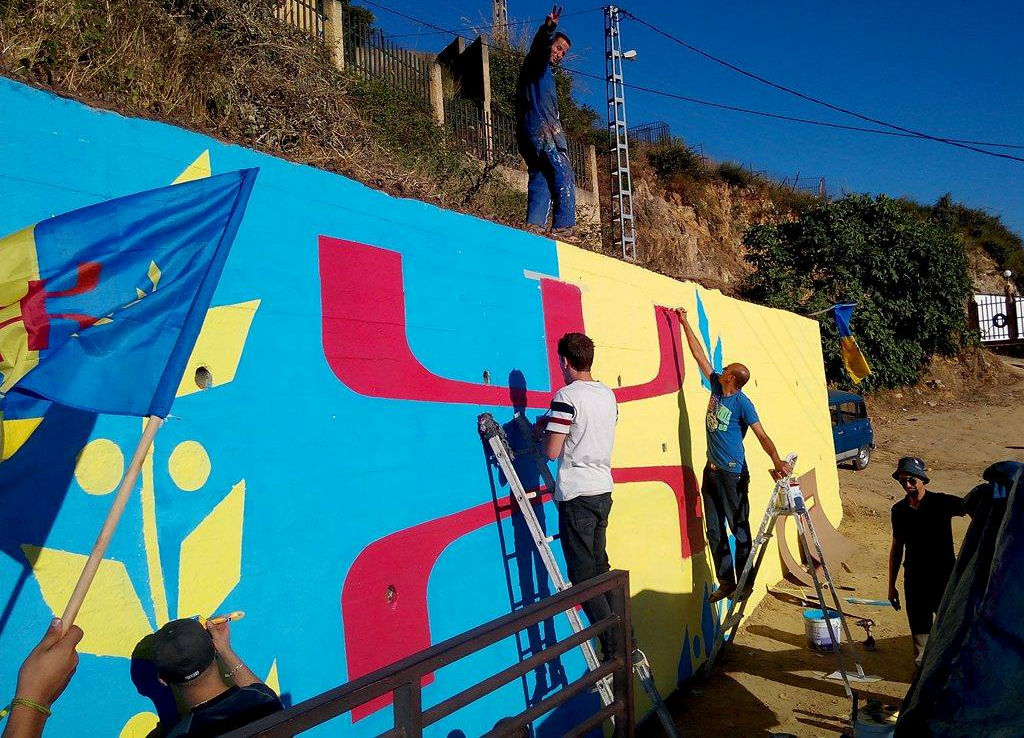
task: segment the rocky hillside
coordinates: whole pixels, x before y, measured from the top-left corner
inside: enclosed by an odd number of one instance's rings
[[[0,4],[0,74],[127,115],[157,119],[285,158],[340,173],[399,196],[412,197],[512,225],[521,226],[526,197],[492,169],[481,165],[435,124],[421,101],[409,99],[384,86],[335,70],[322,46],[276,20],[273,0],[6,0]],[[817,199],[756,176],[734,165],[709,162],[680,144],[634,152],[635,209],[640,239],[640,264],[671,276],[695,280],[737,295],[750,267],[745,260],[744,234],[751,225],[794,219]],[[1011,268],[1024,275],[1024,258],[1019,239],[991,216],[946,201],[950,222],[966,241],[977,286],[993,290],[1001,284],[996,269]],[[615,254],[604,233],[582,227],[571,239],[583,247]],[[907,207],[928,211],[935,208],[908,203]],[[581,121],[594,115],[581,106]]]

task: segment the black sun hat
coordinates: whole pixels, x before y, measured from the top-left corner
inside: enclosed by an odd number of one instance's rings
[[[212,639],[208,631],[196,619],[179,619],[167,623],[154,634],[152,642],[152,657],[159,677],[169,684],[180,684],[188,682],[198,677],[213,663],[216,653]]]
[[[918,457],[903,457],[898,462],[897,467],[892,475],[893,479],[899,480],[899,474],[910,475],[919,478],[927,485],[930,481],[927,475],[924,461]]]

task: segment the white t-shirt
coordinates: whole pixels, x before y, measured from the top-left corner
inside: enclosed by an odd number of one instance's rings
[[[617,415],[617,405],[613,391],[600,382],[577,380],[557,391],[552,400],[546,428],[550,432],[568,434],[559,461],[555,501],[564,502],[580,496],[592,496],[612,492],[611,458]]]

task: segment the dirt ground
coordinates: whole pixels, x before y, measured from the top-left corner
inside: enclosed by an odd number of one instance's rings
[[[998,460],[1024,457],[1024,359],[992,360],[981,386],[960,380],[971,373],[940,367],[932,374],[946,377],[900,393],[889,393],[869,403],[878,445],[868,469],[860,472],[840,468],[839,477],[845,515],[839,531],[860,546],[844,567],[831,567],[837,584],[855,589],[840,595],[886,600],[891,505],[903,494],[890,476],[898,457],[910,454],[922,456],[930,467],[931,489],[963,496],[979,482],[984,467]],[[817,654],[808,648],[801,614],[803,608],[768,596],[746,619],[733,645],[725,647],[711,678],[694,680],[668,700],[683,736],[837,736],[848,726],[850,705],[841,683],[821,678],[835,669],[835,656]],[[872,633],[878,645],[874,652],[860,651],[866,673],[882,676],[883,681],[860,685],[859,692],[897,705],[908,690],[913,668],[912,649],[905,613],[888,608],[848,605],[846,611],[876,620]],[[967,527],[967,519],[953,521],[958,547]],[[661,735],[661,728],[645,724],[643,734]],[[851,624],[855,640],[864,642],[864,630]],[[784,581],[772,588],[797,589]]]

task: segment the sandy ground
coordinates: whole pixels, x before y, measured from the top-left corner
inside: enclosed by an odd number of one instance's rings
[[[987,465],[998,460],[1024,456],[1024,359],[1006,360],[1012,373],[1004,384],[970,388],[928,387],[882,398],[870,407],[875,429],[877,449],[869,467],[862,472],[840,469],[840,482],[845,514],[840,531],[860,548],[846,563],[850,570],[832,566],[836,583],[855,589],[840,595],[885,600],[890,536],[889,509],[902,493],[890,476],[898,457],[909,454],[922,455],[931,470],[931,489],[962,495],[981,482],[980,474]],[[711,678],[694,680],[670,698],[669,703],[683,736],[837,736],[847,727],[850,705],[841,683],[822,679],[823,674],[835,670],[835,656],[818,654],[807,648],[800,607],[767,597],[743,624],[734,644],[725,648]],[[897,705],[908,690],[913,668],[912,649],[905,613],[886,608],[848,605],[846,611],[874,619],[875,652],[860,651],[866,673],[883,676],[883,681],[860,685],[859,692]],[[958,546],[967,526],[966,519],[953,521]],[[640,734],[661,735],[660,727],[644,724]],[[851,624],[855,640],[864,641],[864,630]],[[796,588],[784,581],[773,588]]]

